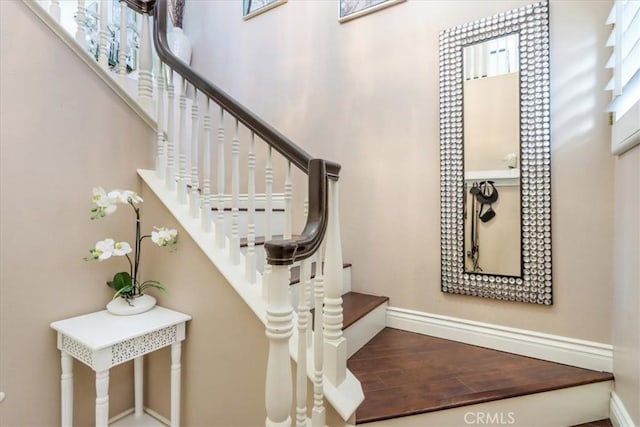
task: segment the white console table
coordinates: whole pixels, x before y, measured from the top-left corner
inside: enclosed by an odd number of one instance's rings
[[[134,359],[135,417],[140,418],[143,414],[143,355],[167,346],[171,345],[171,427],[178,427],[180,418],[180,405],[181,343],[185,338],[185,324],[192,316],[157,306],[147,312],[129,316],[119,316],[111,314],[105,310],[54,322],[50,326],[57,331],[57,346],[61,353],[61,365],[62,369],[61,382],[61,425],[65,427],[73,425],[73,358],[82,362],[96,372],[96,399],[95,424],[99,427],[108,426],[108,398],[109,368]]]

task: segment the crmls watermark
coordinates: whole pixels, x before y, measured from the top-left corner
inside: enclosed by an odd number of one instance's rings
[[[513,425],[516,421],[514,412],[468,412],[464,414],[464,422],[468,425]]]

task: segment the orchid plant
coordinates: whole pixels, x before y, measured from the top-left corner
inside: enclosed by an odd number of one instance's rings
[[[129,243],[124,241],[118,242],[110,238],[105,239],[97,242],[94,248],[89,249],[91,257],[84,258],[88,261],[94,260],[103,261],[113,257],[125,256],[129,264],[129,270],[116,273],[111,281],[107,281],[107,285],[115,291],[114,298],[121,297],[128,301],[143,294],[146,289],[151,288],[159,289],[164,291],[165,287],[159,282],[154,280],[139,282],[140,258],[143,239],[150,238],[152,242],[161,247],[167,247],[172,251],[177,243],[177,231],[173,229],[155,227],[151,234],[141,235],[140,209],[137,205],[144,201],[138,194],[129,190],[113,190],[108,193],[101,187],[93,188],[92,220],[104,218],[117,210],[118,205],[128,205],[133,209],[136,219],[136,233],[134,249]],[[133,257],[129,256],[133,251]]]

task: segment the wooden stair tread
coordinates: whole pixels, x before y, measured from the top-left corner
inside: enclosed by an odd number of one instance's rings
[[[361,382],[366,399],[356,412],[356,420],[358,424],[452,408],[605,381],[613,380],[613,374],[579,368],[508,353],[390,328],[386,328],[349,359],[348,367]]]
[[[379,306],[389,300],[389,297],[377,296],[355,292],[349,292],[342,295],[343,305],[343,323],[342,330],[346,329],[365,316]],[[312,309],[312,323],[313,321],[313,317],[314,309]]]
[[[347,328],[376,308],[389,300],[389,297],[371,295],[354,292],[348,292],[342,296],[343,302],[343,330]]]
[[[256,236],[255,239],[254,243],[256,246],[260,246],[264,245],[265,241],[265,237],[263,236]],[[248,238],[244,237],[240,239],[240,247],[247,247],[248,245]],[[283,239],[283,235],[274,235],[273,237],[272,235],[272,240],[281,240]],[[297,239],[301,236],[297,235],[292,235],[292,239]]]

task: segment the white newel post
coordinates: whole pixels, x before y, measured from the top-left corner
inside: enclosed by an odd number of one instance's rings
[[[245,262],[246,269],[245,271],[245,275],[250,284],[254,284],[256,281],[256,265],[255,242],[255,169],[256,165],[255,146],[255,135],[252,131],[248,156],[248,195],[247,244],[247,252]]]
[[[298,336],[296,384],[296,427],[307,427],[307,332],[309,325],[310,314],[308,300],[308,291],[307,286],[310,280],[311,272],[311,259],[307,258],[301,262],[300,271],[300,286],[298,310]]]
[[[289,270],[287,265],[276,265],[272,267],[270,282],[269,300],[267,308],[267,321],[266,334],[269,340],[268,365],[267,364],[265,401],[267,415],[266,422],[266,427],[287,427],[291,425],[292,382],[291,371],[291,365],[289,353],[289,340],[292,334],[293,326],[293,312],[289,296]]]
[[[157,126],[156,149],[156,174],[159,179],[164,179],[166,171],[165,147],[164,128],[165,113],[164,112],[164,83],[165,79],[164,66],[161,62],[157,79],[158,92],[157,111]]]
[[[191,149],[191,186],[189,195],[190,207],[190,213],[193,218],[198,218],[200,208],[199,191],[198,160],[199,149],[198,144],[199,133],[198,135],[199,125],[199,112],[197,100],[197,90],[194,86],[194,94],[192,106]]]
[[[120,19],[120,37],[118,61],[119,68],[118,71],[121,76],[126,76],[127,72],[127,6],[125,1],[120,1],[120,10],[121,14]]]
[[[61,350],[61,396],[62,394],[61,403],[61,427],[72,427],[73,411],[73,358],[67,353]]]
[[[212,124],[210,110],[210,101],[207,97],[206,110],[203,119],[203,162],[202,160],[203,168],[203,186],[201,202],[201,222],[204,232],[211,232],[211,203],[210,199],[211,189],[211,132]]]
[[[314,352],[314,375],[313,379],[314,401],[314,406],[312,412],[312,427],[325,427],[325,421],[324,394],[323,386],[324,360],[323,362],[324,350],[323,321],[324,281],[323,270],[321,260],[323,259],[324,245],[322,245],[320,249],[316,252],[317,256],[316,263],[316,272],[314,284],[314,332],[313,336]]]
[[[98,62],[104,69],[108,69],[108,55],[109,51],[108,28],[108,7],[110,3],[105,0],[99,0],[99,11],[100,15],[99,20],[100,29],[99,58]]]
[[[96,372],[96,397],[95,420],[96,427],[107,427],[108,423],[109,401],[108,393],[109,385],[109,370],[107,370]]]
[[[216,240],[218,248],[223,249],[225,245],[224,214],[224,203],[225,181],[225,172],[224,145],[225,141],[224,118],[224,111],[221,106],[220,109],[219,122],[217,132],[218,149],[217,170],[217,205],[216,228]]]
[[[272,208],[273,186],[273,172],[272,147],[269,145],[265,171],[265,228],[264,235],[265,242],[272,240],[272,230],[271,226],[272,222]],[[266,262],[266,259],[264,264],[262,296],[265,303],[268,299],[268,294],[269,290],[268,281],[269,275],[271,271],[271,265]]]
[[[187,184],[188,180],[187,167],[188,146],[187,139],[186,114],[186,89],[187,84],[185,79],[181,76],[181,87],[179,99],[179,143],[179,167],[177,179],[177,197],[180,204],[187,204]]]
[[[84,48],[86,48],[86,21],[85,4],[85,0],[78,0],[77,5],[76,20],[77,26],[76,33],[75,37],[77,42]]]
[[[329,215],[326,236],[326,251],[324,269],[325,279],[324,318],[324,326],[325,348],[324,363],[325,373],[330,381],[337,386],[343,382],[346,376],[346,369],[347,353],[346,340],[342,335],[343,311],[342,304],[343,268],[339,216],[339,190],[338,181],[329,179],[328,192]]]
[[[167,118],[167,130],[166,134],[167,146],[167,161],[166,180],[165,182],[167,190],[174,191],[176,187],[175,158],[175,124],[174,111],[175,107],[174,96],[173,71],[170,67],[168,77],[166,80],[168,95]]]
[[[239,264],[240,260],[239,233],[239,183],[240,153],[239,130],[239,123],[237,119],[235,121],[235,130],[232,142],[232,223],[230,245],[229,251],[231,263],[235,265]]]
[[[153,65],[149,23],[150,18],[148,14],[141,15],[142,23],[142,27],[140,37],[139,60],[138,69],[139,69],[138,80],[138,99],[142,106],[152,115],[153,109],[153,88],[152,69]]]

